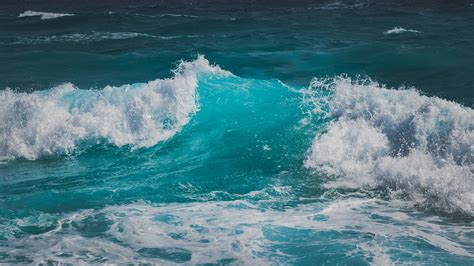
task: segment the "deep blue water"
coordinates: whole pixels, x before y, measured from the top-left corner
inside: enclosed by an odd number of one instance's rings
[[[318,264],[472,264],[474,253],[474,49],[474,4],[469,1],[293,1],[156,1],[114,2],[65,1],[60,4],[35,1],[20,3],[8,1],[0,5],[0,263],[52,263],[263,264],[313,265]]]

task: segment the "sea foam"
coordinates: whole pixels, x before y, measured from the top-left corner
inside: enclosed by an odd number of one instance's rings
[[[400,27],[395,27],[395,28],[385,31],[384,34],[389,35],[393,35],[405,33],[409,32],[410,33],[421,33],[421,31],[411,29],[407,29]]]
[[[344,187],[357,188],[361,187],[384,188],[404,198],[411,199],[448,212],[462,212],[474,215],[474,110],[436,97],[427,97],[412,89],[397,90],[389,89],[371,80],[353,81],[345,76],[331,79],[315,79],[310,88],[316,91],[324,90],[333,92],[326,97],[329,107],[326,114],[329,120],[326,131],[315,138],[305,163],[307,167],[313,168],[334,179],[327,183],[325,187]],[[321,98],[316,98],[317,106],[321,106]],[[316,110],[321,114],[321,109]]]
[[[197,77],[199,73],[210,73],[220,75],[226,75],[231,74],[215,66],[211,66],[203,56],[199,56],[194,62],[182,62],[174,72],[174,77],[167,79],[159,79],[144,83],[139,83],[117,87],[108,86],[101,90],[82,90],[69,83],[58,86],[49,90],[30,93],[17,93],[8,89],[0,92],[0,100],[2,104],[0,108],[0,158],[7,159],[22,157],[32,160],[45,155],[68,154],[74,150],[79,142],[97,143],[103,140],[111,144],[118,146],[130,145],[135,148],[149,147],[169,138],[181,129],[189,120],[190,116],[198,110],[196,92],[198,81]]]
[[[189,264],[214,264],[229,260],[237,264],[250,265],[295,263],[291,249],[278,249],[282,244],[309,243],[314,247],[313,252],[303,254],[298,258],[306,261],[317,256],[344,256],[339,250],[345,251],[347,256],[357,253],[368,263],[390,265],[394,251],[402,252],[408,256],[421,256],[434,264],[439,264],[439,260],[430,253],[419,254],[418,250],[411,249],[403,240],[434,247],[437,254],[463,256],[467,261],[474,256],[469,248],[472,238],[469,227],[455,227],[440,223],[440,219],[422,218],[399,211],[402,205],[395,201],[388,204],[379,199],[362,199],[355,196],[338,198],[326,203],[315,203],[303,204],[287,209],[267,209],[243,199],[219,202],[214,201],[164,204],[156,205],[142,202],[91,209],[53,215],[43,213],[17,219],[16,223],[8,226],[10,232],[17,235],[0,247],[0,251],[11,257],[22,255],[37,264],[46,261],[75,264],[96,262],[100,259],[109,263],[132,262],[159,264],[184,263]],[[90,227],[91,221],[100,234],[105,237],[94,237],[84,234],[84,229]],[[47,231],[31,237],[23,232],[32,229]],[[280,202],[285,202],[285,194],[278,196]],[[246,197],[262,192],[254,191],[242,197]],[[351,256],[347,261],[358,260],[357,256]],[[349,237],[343,237],[346,232],[352,233]],[[271,254],[274,256],[262,256],[262,254]],[[328,241],[332,244],[328,250]]]
[[[68,16],[74,16],[74,14],[64,13],[58,13],[44,12],[34,11],[28,10],[18,15],[19,18],[25,17],[40,16],[42,20],[53,19]]]

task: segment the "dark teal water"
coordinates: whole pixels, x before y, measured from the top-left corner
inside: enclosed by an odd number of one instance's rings
[[[54,5],[34,1],[30,3],[4,3],[0,9],[0,229],[0,263],[75,263],[296,264],[470,264],[474,255],[474,96],[472,88],[474,81],[474,5],[468,1],[444,2],[298,1],[291,4],[280,2],[200,1],[112,3],[66,2]]]

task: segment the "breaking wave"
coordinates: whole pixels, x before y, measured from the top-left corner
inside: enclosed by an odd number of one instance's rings
[[[305,165],[333,178],[325,186],[357,188],[363,187],[388,189],[394,195],[413,200],[447,212],[461,212],[474,215],[474,110],[440,98],[423,96],[416,89],[388,89],[372,80],[360,80],[354,81],[345,76],[326,79],[315,79],[310,87],[318,96],[307,100],[315,101],[315,112],[324,113],[329,119],[326,130],[315,138],[306,160]],[[321,91],[329,92],[326,97],[321,98]]]
[[[117,87],[108,86],[101,90],[82,90],[69,83],[64,84],[45,91],[37,91],[33,93],[18,93],[8,89],[0,92],[0,101],[4,104],[0,105],[0,159],[11,159],[21,157],[32,160],[45,155],[68,154],[74,150],[79,142],[88,142],[95,143],[103,141],[118,146],[130,145],[136,148],[152,146],[171,137],[177,132],[189,121],[190,116],[198,110],[196,92],[198,81],[197,77],[199,73],[209,73],[219,75],[229,75],[230,73],[222,70],[217,66],[211,66],[203,56],[199,56],[194,62],[182,62],[174,72],[174,77],[167,79],[158,79],[145,83],[139,83]]]

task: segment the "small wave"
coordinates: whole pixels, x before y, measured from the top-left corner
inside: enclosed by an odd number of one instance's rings
[[[421,31],[411,29],[407,29],[400,27],[395,27],[395,28],[385,31],[384,34],[389,35],[393,35],[405,33],[421,33]]]
[[[364,81],[353,81],[345,76],[332,79],[313,80],[311,87],[317,91],[326,90],[332,92],[327,98],[328,106],[327,115],[331,120],[328,124],[325,132],[315,138],[305,163],[307,167],[313,168],[336,179],[328,183],[326,187],[366,187],[383,188],[395,191],[393,195],[397,195],[449,212],[462,212],[474,215],[474,110],[440,98],[424,96],[414,89],[402,90],[392,90],[370,80]],[[316,98],[316,105],[320,106],[321,98]],[[321,114],[321,108],[316,111]]]
[[[18,15],[19,18],[25,17],[40,16],[42,20],[53,19],[68,16],[74,16],[74,14],[64,13],[56,13],[44,12],[34,11],[28,10]]]
[[[116,40],[129,39],[139,37],[146,37],[155,38],[156,36],[143,33],[131,32],[93,32],[89,33],[78,33],[57,35],[47,36],[43,36],[35,38],[25,38],[20,40],[19,43],[26,43],[35,44],[57,42],[99,42],[105,40]]]
[[[57,35],[46,36],[42,36],[31,38],[20,38],[13,42],[3,44],[41,44],[59,42],[76,42],[87,43],[100,42],[106,40],[122,40],[136,38],[140,37],[145,38],[154,38],[164,40],[171,40],[181,38],[193,38],[202,37],[201,35],[167,36],[158,36],[144,33],[134,32],[91,32],[87,33],[77,33]]]
[[[164,17],[180,17],[195,18],[199,18],[199,16],[193,15],[182,14],[166,13],[167,14],[162,14],[159,16]]]
[[[152,37],[164,40],[170,40],[182,38],[196,38],[203,37],[203,35],[177,35],[173,36],[154,36]]]
[[[222,70],[217,66],[211,66],[203,56],[199,56],[194,62],[182,62],[174,72],[174,78],[153,80],[147,83],[139,83],[117,87],[108,86],[101,90],[81,90],[69,83],[61,85],[50,90],[31,93],[16,93],[8,89],[0,92],[0,101],[4,104],[0,105],[0,158],[11,159],[21,157],[32,160],[42,156],[61,154],[68,154],[74,150],[79,142],[87,142],[96,143],[104,139],[108,143],[118,146],[130,145],[136,148],[152,146],[171,137],[187,123],[191,115],[197,111],[198,107],[196,96],[197,78],[198,73],[209,73],[219,75],[229,75],[230,73]]]
[[[338,1],[333,2],[325,3],[315,7],[311,7],[308,9],[317,10],[331,10],[350,9],[359,9],[365,7],[366,4],[364,3],[355,3],[353,4],[345,3]]]

